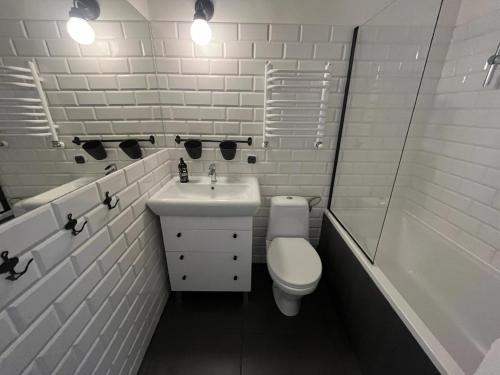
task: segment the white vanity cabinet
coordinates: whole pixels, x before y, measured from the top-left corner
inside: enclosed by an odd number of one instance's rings
[[[175,291],[237,291],[246,292],[251,290],[252,237],[252,218],[261,204],[261,198],[257,177],[242,177],[232,176],[218,177],[216,182],[206,176],[191,176],[189,183],[180,183],[178,178],[172,179],[147,201],[148,206],[160,217],[167,260],[171,288]]]
[[[166,253],[170,282],[172,291],[250,291],[251,287],[252,239],[252,217],[199,217],[177,216],[161,216],[161,223]]]

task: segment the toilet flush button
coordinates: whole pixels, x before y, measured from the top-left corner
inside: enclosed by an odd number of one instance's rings
[[[294,198],[290,196],[287,196],[286,199],[291,200]]]

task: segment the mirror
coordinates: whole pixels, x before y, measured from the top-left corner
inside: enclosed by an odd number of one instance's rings
[[[134,162],[137,157],[150,155],[164,144],[163,128],[159,103],[158,82],[155,72],[152,40],[148,21],[127,0],[100,0],[100,17],[90,23],[95,32],[95,41],[90,44],[79,44],[70,37],[67,30],[68,13],[73,4],[72,0],[43,0],[43,7],[38,0],[6,0],[2,5],[0,38],[0,223],[51,201],[113,171]],[[41,80],[41,87],[49,105],[45,106],[36,86],[36,80],[30,69],[30,61]],[[46,106],[55,125],[55,136],[49,125]],[[134,142],[120,143],[132,139],[139,140],[139,148]],[[75,145],[74,137],[78,137],[83,141]],[[87,140],[104,140],[105,142],[84,142]],[[151,134],[155,139],[154,145],[149,141]],[[100,154],[96,157],[96,146]]]

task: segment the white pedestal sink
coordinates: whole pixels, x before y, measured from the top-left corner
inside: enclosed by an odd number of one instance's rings
[[[166,252],[171,288],[175,291],[249,291],[251,287],[252,237],[252,217],[261,203],[258,181],[255,177],[218,177],[217,182],[212,184],[209,177],[199,177],[193,176],[188,183],[180,183],[178,178],[172,179],[148,201],[148,205],[161,219],[162,231]]]

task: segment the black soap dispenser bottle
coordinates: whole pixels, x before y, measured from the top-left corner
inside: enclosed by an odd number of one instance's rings
[[[181,183],[185,183],[189,182],[189,179],[187,165],[184,161],[183,158],[180,158],[180,161],[178,165],[179,178]]]

